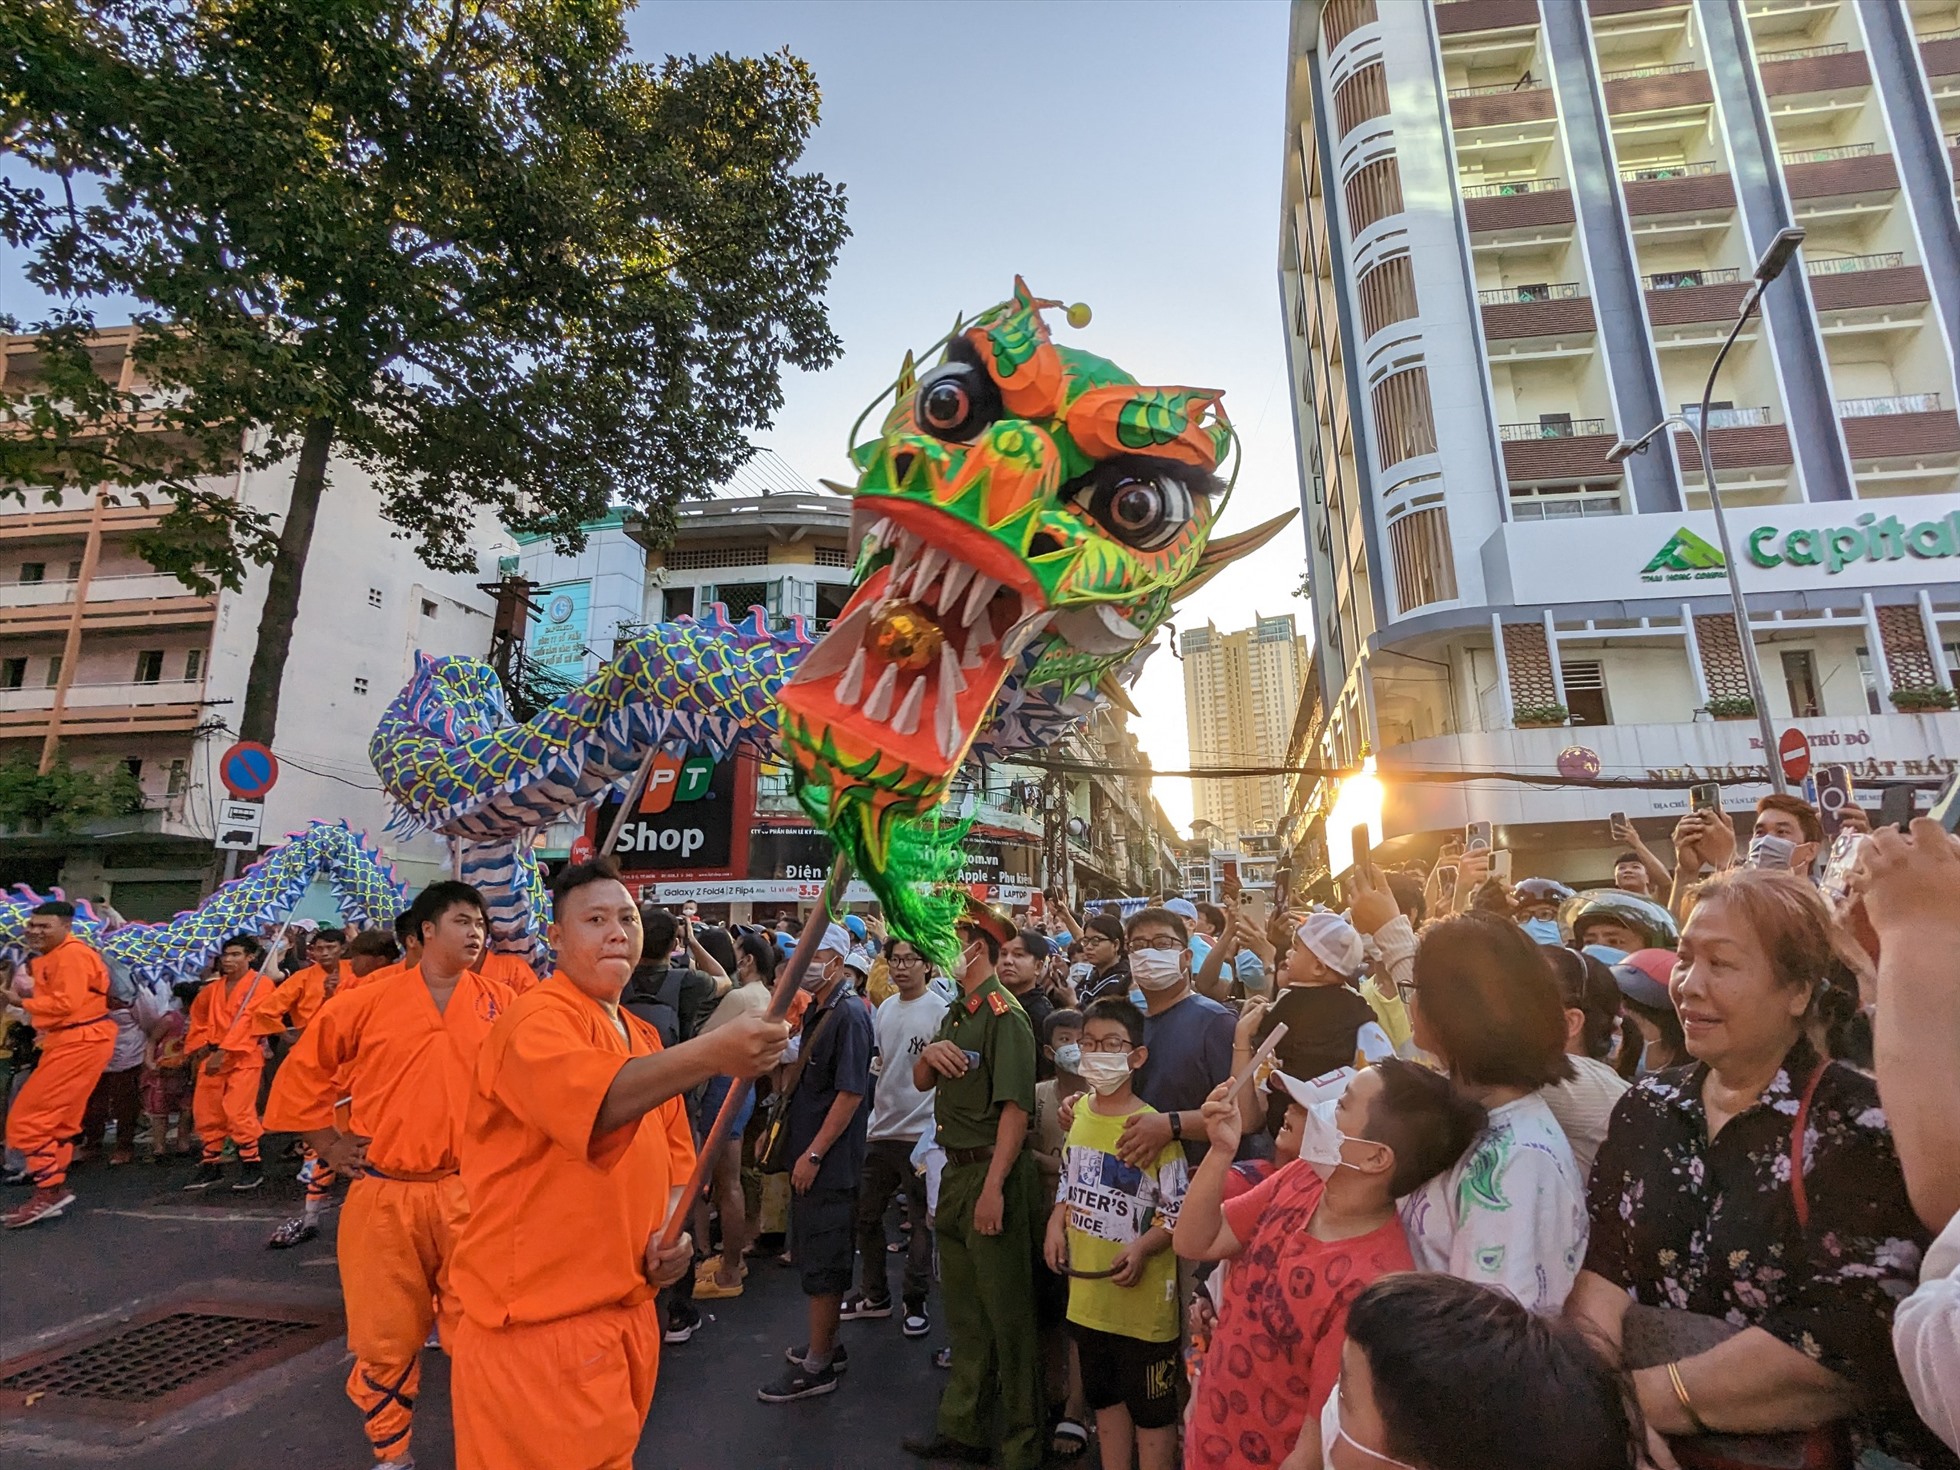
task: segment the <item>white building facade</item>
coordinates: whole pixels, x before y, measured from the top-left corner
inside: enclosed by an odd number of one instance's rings
[[[1301,0],[1291,28],[1280,267],[1315,619],[1319,703],[1304,759],[1347,768],[1372,754],[1387,787],[1380,837],[1389,855],[1424,853],[1469,818],[1497,819],[1529,869],[1591,879],[1610,869],[1609,814],[1627,812],[1656,844],[1686,800],[1680,791],[1395,781],[1396,769],[1580,773],[1661,782],[1705,772],[1740,810],[1769,788],[1729,603],[1728,576],[1739,575],[1775,727],[1805,732],[1817,763],[1846,762],[1862,783],[1933,778],[1960,759],[1960,717],[1950,712],[1960,655],[1960,421],[1953,412],[1960,325],[1960,232],[1947,139],[1960,123],[1960,40],[1933,30],[1926,6],[1732,0]],[[1725,567],[1693,439],[1664,433],[1649,452],[1615,465],[1606,451],[1697,403],[1762,248],[1791,223],[1809,237],[1723,365],[1707,428],[1740,565]],[[1332,783],[1296,790],[1290,837],[1325,826]],[[1347,833],[1321,830],[1334,869],[1344,866]]]

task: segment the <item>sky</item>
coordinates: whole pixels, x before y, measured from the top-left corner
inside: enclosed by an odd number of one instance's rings
[[[955,316],[1001,301],[1018,272],[1037,295],[1091,305],[1094,323],[1076,333],[1050,313],[1057,339],[1108,357],[1146,383],[1219,387],[1244,445],[1244,464],[1221,530],[1239,531],[1299,504],[1278,289],[1287,7],[1281,0],[1027,2],[1011,0],[746,3],[742,0],[654,0],[628,19],[637,56],[790,50],[812,65],[823,92],[822,119],[803,164],[845,185],[850,229],[826,300],[845,355],[821,374],[791,373],[774,426],[754,436],[808,479],[853,480],[844,442],[857,413],[891,381],[905,350],[937,341]],[[1256,615],[1290,613],[1310,632],[1309,606],[1294,595],[1306,567],[1297,523],[1178,608],[1177,626],[1249,627]],[[1132,726],[1156,767],[1180,770],[1188,759],[1181,670],[1166,634],[1133,695],[1142,715]],[[1188,782],[1159,778],[1154,789],[1180,831],[1192,817]]]

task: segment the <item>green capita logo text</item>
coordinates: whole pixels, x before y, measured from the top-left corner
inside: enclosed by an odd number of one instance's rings
[[[1920,559],[1941,559],[1960,555],[1960,512],[1954,512],[1939,520],[1905,524],[1896,515],[1880,520],[1875,512],[1858,516],[1856,525],[1824,529],[1798,529],[1785,532],[1771,525],[1753,529],[1747,539],[1749,561],[1758,567],[1797,566],[1822,566],[1833,576],[1856,561],[1894,561],[1908,556]]]

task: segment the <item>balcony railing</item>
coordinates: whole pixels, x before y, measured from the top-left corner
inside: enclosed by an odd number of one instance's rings
[[[1720,407],[1711,409],[1704,427],[1711,430],[1718,429],[1756,427],[1768,426],[1772,423],[1771,412],[1767,406],[1757,407]],[[1699,416],[1699,405],[1683,405],[1683,416],[1692,422]]]
[[[1897,268],[1903,264],[1903,252],[1882,252],[1853,256],[1822,259],[1805,258],[1806,275],[1819,276],[1852,273],[1874,270]]]
[[[1739,269],[1734,267],[1706,267],[1653,273],[1642,277],[1645,288],[1656,290],[1675,289],[1734,282],[1739,279]]]
[[[1610,81],[1666,75],[1674,75],[1703,70],[1702,64],[1694,61],[1651,65],[1608,71],[1601,74],[1601,81]]]
[[[1960,29],[1945,29],[1941,30],[1923,33],[1917,36],[1917,41],[1922,45],[1932,42],[1960,39]]]
[[[1548,83],[1527,77],[1515,82],[1456,88],[1449,89],[1447,95],[1450,99],[1516,93],[1527,93],[1548,90]]]
[[[20,608],[42,606],[59,606],[72,601],[76,584],[72,579],[0,583],[0,607]]]
[[[1718,165],[1712,161],[1691,163],[1642,165],[1620,169],[1620,176],[1623,182],[1641,182],[1665,180],[1677,178],[1713,175],[1719,171]]]
[[[1758,60],[1763,62],[1785,61],[1847,53],[1848,44],[1843,41],[1772,52],[1758,52]]]
[[[1940,393],[1932,392],[1839,400],[1837,406],[1841,418],[1860,418],[1937,411],[1940,407]]]
[[[1462,186],[1459,193],[1465,198],[1477,198],[1500,197],[1557,191],[1566,188],[1563,179],[1555,177],[1538,177]]]
[[[1500,438],[1505,441],[1532,441],[1603,435],[1608,432],[1606,420],[1602,418],[1560,419],[1550,421],[1500,424]]]
[[[1824,162],[1871,156],[1875,153],[1875,144],[1867,142],[1816,149],[1785,152],[1780,155],[1782,163],[1786,166],[1797,164]]]
[[[1481,305],[1503,305],[1581,299],[1585,296],[1583,284],[1575,282],[1544,283],[1480,290],[1478,296]]]
[[[75,683],[68,688],[65,702],[68,709],[185,704],[199,703],[203,698],[203,679],[188,680],[103,683]],[[15,711],[52,710],[55,692],[51,686],[0,690],[0,712]]]

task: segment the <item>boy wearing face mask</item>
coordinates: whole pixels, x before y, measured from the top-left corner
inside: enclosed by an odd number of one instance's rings
[[[1372,1280],[1414,1267],[1395,1209],[1395,1200],[1455,1164],[1483,1126],[1483,1110],[1442,1076],[1412,1063],[1390,1058],[1353,1076],[1306,1083],[1275,1075],[1288,1098],[1288,1125],[1300,1135],[1300,1158],[1227,1204],[1222,1197],[1243,1127],[1239,1108],[1221,1085],[1202,1109],[1210,1149],[1191,1182],[1173,1237],[1178,1255],[1197,1260],[1241,1260],[1225,1278],[1215,1331],[1194,1398],[1186,1439],[1185,1470],[1248,1470],[1277,1464],[1293,1451],[1304,1426],[1319,1415],[1338,1376],[1348,1305]]]
[[[1130,1470],[1133,1444],[1141,1470],[1172,1470],[1176,1453],[1178,1350],[1177,1271],[1169,1247],[1188,1172],[1183,1149],[1168,1139],[1142,1167],[1125,1163],[1116,1151],[1127,1119],[1153,1110],[1134,1095],[1133,1074],[1146,1058],[1144,1016],[1126,1000],[1095,1001],[1084,1014],[1080,1072],[1092,1095],[1077,1105],[1069,1128],[1056,1204],[1049,1220],[1045,1252],[1050,1269],[1070,1276],[1068,1322],[1078,1348],[1087,1403],[1096,1415],[1103,1470]]]
[[[1202,1157],[1204,1146],[1199,1110],[1214,1087],[1232,1075],[1236,1012],[1192,990],[1188,928],[1181,917],[1165,908],[1146,908],[1131,916],[1125,926],[1131,976],[1143,996],[1147,1058],[1136,1080],[1136,1094],[1151,1107],[1133,1114],[1126,1123],[1119,1152],[1126,1163],[1140,1167],[1150,1163],[1168,1140],[1183,1143],[1190,1164]]]

